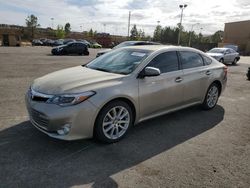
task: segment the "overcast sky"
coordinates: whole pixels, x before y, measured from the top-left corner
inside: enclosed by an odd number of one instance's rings
[[[160,25],[173,27],[180,22],[180,13],[179,4],[188,4],[187,8],[184,10],[183,25],[186,30],[190,30],[192,24],[199,23],[201,24],[194,27],[195,32],[200,32],[202,27],[202,34],[211,34],[218,30],[224,30],[224,22],[230,22],[250,19],[250,0],[171,0],[39,0],[0,0],[0,23],[7,24],[25,25],[25,18],[30,14],[37,15],[39,24],[43,27],[52,27],[52,22],[51,18],[54,18],[53,24],[54,28],[59,24],[63,25],[67,22],[69,22],[73,31],[89,30],[91,28],[100,32],[109,32],[112,34],[126,35],[127,33],[128,12],[131,11],[131,24],[137,24],[138,27],[144,30],[147,35],[152,35],[153,31],[157,24],[157,21],[160,21]]]

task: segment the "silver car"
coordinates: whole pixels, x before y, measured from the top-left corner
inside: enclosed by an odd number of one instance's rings
[[[226,86],[227,78],[227,67],[221,63],[211,58],[201,51],[186,47],[164,46],[158,45],[156,46],[147,46],[127,47],[114,50],[95,59],[87,65],[78,66],[51,73],[35,80],[28,91],[26,97],[26,103],[32,124],[41,131],[52,137],[65,140],[70,140],[94,137],[104,142],[112,143],[117,141],[124,137],[132,125],[145,120],[171,112],[194,105],[201,104],[203,108],[208,110],[214,108],[220,95]]]
[[[215,48],[211,49],[211,50],[207,52],[207,56],[208,55],[214,58],[220,62],[223,63],[232,63],[234,65],[240,60],[240,56],[239,53],[234,50],[230,48]]]

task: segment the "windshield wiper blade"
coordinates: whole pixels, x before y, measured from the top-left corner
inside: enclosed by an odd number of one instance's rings
[[[108,70],[103,68],[92,68],[92,69],[101,71],[106,72],[112,72]]]

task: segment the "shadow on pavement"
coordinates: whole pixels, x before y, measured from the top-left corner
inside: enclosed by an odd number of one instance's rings
[[[193,107],[147,121],[135,126],[125,138],[118,143],[107,145],[95,142],[94,140],[84,140],[68,142],[52,139],[38,131],[27,121],[11,127],[0,132],[0,163],[1,167],[0,174],[0,182],[3,187],[34,187],[38,185],[42,187],[60,187],[65,188],[78,185],[92,184],[92,187],[118,187],[117,183],[109,176],[133,166],[170,149],[212,128],[221,122],[224,117],[224,109],[220,106],[216,106],[212,111],[201,111],[199,107]]]

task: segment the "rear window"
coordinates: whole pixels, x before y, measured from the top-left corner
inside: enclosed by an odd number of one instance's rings
[[[185,69],[193,68],[203,66],[203,60],[202,58],[198,53],[186,51],[181,51],[183,52],[179,52],[180,54],[182,64],[182,68]]]
[[[202,57],[204,61],[205,65],[210,65],[212,63],[212,59],[203,55],[202,56]]]

